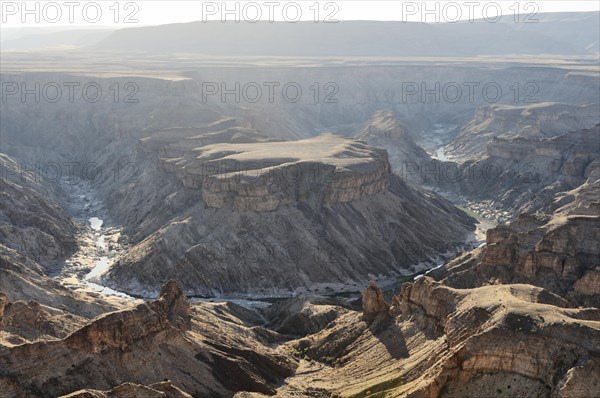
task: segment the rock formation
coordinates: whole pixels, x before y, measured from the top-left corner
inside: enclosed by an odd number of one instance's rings
[[[363,291],[362,296],[363,318],[368,321],[372,321],[380,314],[385,314],[390,309],[390,305],[386,303],[381,290],[374,282],[371,282],[367,288]]]
[[[92,390],[107,391],[108,396],[141,396],[137,395],[162,396],[155,391],[162,391],[169,396],[181,396],[174,386],[197,396],[231,396],[233,391],[242,390],[273,394],[275,383],[292,374],[295,367],[292,361],[268,348],[269,342],[259,330],[246,325],[232,314],[223,319],[224,309],[216,305],[204,304],[189,306],[178,285],[172,281],[163,286],[159,300],[140,304],[134,308],[106,314],[93,320],[61,340],[27,343],[12,347],[0,345],[0,396],[23,397],[37,396],[44,397],[65,395],[85,387]],[[103,396],[101,392],[86,391],[74,396]],[[119,385],[134,380],[140,385]],[[158,384],[166,378],[170,379],[172,384]],[[150,362],[153,366],[139,366]]]
[[[174,173],[186,188],[201,189],[204,202],[208,207],[221,208],[227,205],[237,211],[249,211],[262,212],[275,210],[281,205],[293,205],[306,204],[314,208],[329,204],[350,202],[366,195],[384,192],[389,187],[390,173],[386,152],[331,135],[324,135],[313,139],[290,142],[279,142],[239,144],[215,144],[200,147],[180,157],[161,157],[161,161],[166,170]]]
[[[425,276],[412,283],[405,284],[396,299],[401,312],[389,323],[370,328],[360,324],[360,314],[349,314],[336,320],[333,326],[299,341],[289,343],[298,348],[306,347],[306,355],[327,366],[318,367],[317,376],[308,373],[291,378],[281,391],[308,395],[310,388],[344,396],[389,396],[432,397],[487,396],[491,397],[584,396],[600,381],[598,374],[592,375],[600,356],[600,312],[596,309],[575,309],[562,307],[560,298],[542,289],[524,285],[504,285],[486,286],[475,289],[452,289]],[[583,382],[580,373],[591,377]]]
[[[17,251],[33,260],[46,266],[55,264],[74,252],[76,245],[74,235],[76,231],[76,227],[59,203],[56,184],[50,184],[42,178],[42,167],[31,163],[20,163],[10,156],[0,154],[0,194],[2,199],[0,203],[0,244]]]
[[[555,210],[550,214],[523,214],[507,225],[500,226],[487,231],[487,245],[481,249],[452,261],[446,267],[433,271],[432,276],[445,280],[447,284],[457,287],[473,287],[482,285],[492,278],[499,279],[506,283],[527,283],[542,287],[566,297],[577,303],[598,306],[600,302],[600,285],[598,281],[597,271],[600,255],[600,206],[600,169],[593,169],[584,184],[573,190],[558,194],[550,204]]]
[[[282,334],[293,336],[304,336],[318,332],[326,328],[336,319],[349,311],[347,304],[335,299],[298,297],[284,300],[275,303],[262,312],[267,320],[267,325],[270,329]]]
[[[537,211],[552,212],[554,197],[564,192],[573,190],[585,183],[599,166],[600,158],[600,145],[598,139],[600,132],[600,124],[591,128],[572,131],[564,131],[547,138],[518,138],[488,138],[487,153],[478,159],[460,164],[434,161],[428,165],[429,174],[421,174],[423,183],[479,201],[492,200],[500,213],[505,211],[513,217],[525,212],[532,213]]]
[[[108,391],[89,390],[89,389],[77,391],[73,393],[59,397],[62,398],[129,398],[133,397],[138,398],[193,398],[190,394],[185,393],[168,381],[147,386],[131,383],[124,383]]]
[[[394,172],[400,176],[404,176],[409,180],[420,182],[420,171],[421,167],[432,162],[431,157],[426,153],[424,149],[417,145],[412,138],[408,129],[399,122],[391,111],[380,111],[373,115],[364,129],[355,136],[359,140],[364,141],[371,145],[382,147],[386,149],[389,155],[389,161]]]
[[[590,128],[596,125],[600,119],[600,112],[597,104],[577,106],[555,103],[539,103],[523,106],[495,105],[479,108],[476,112],[474,118],[460,130],[456,139],[446,146],[445,153],[450,160],[458,160],[462,163],[468,160],[477,160],[486,154],[487,145],[495,138],[514,140],[518,138],[539,140],[543,138],[551,138],[572,131]],[[512,157],[524,155],[523,151],[527,151],[526,146],[519,147]],[[493,153],[496,148],[492,148]]]
[[[429,59],[347,58],[348,53],[388,51],[364,38],[360,28],[335,37],[338,43],[358,42],[358,46],[335,46],[341,57],[240,59],[159,53],[115,56],[115,37],[127,48],[138,39],[157,49],[177,50],[170,41],[151,38],[172,29],[177,33],[207,28],[203,23],[121,30],[94,51],[9,52],[2,51],[2,81],[30,87],[34,84],[95,81],[106,95],[98,101],[24,101],[21,95],[7,95],[1,111],[0,200],[0,398],[91,397],[193,397],[262,398],[266,396],[328,398],[437,397],[595,397],[600,389],[600,212],[600,165],[597,63],[598,13],[542,15],[540,24],[520,24],[520,33],[504,24],[474,23],[486,32],[454,46],[450,35],[435,46],[474,55],[473,49],[491,50],[489,36],[529,37],[521,49],[536,49],[536,60],[495,56],[514,53],[514,40],[497,40],[494,57]],[[86,265],[73,266],[68,278],[60,273],[73,250],[101,244],[103,235],[80,240],[86,218],[72,208],[78,197],[64,184],[75,164],[75,175],[107,224],[120,224],[106,250],[119,246],[117,262],[93,281],[144,297],[123,299],[94,291],[85,279]],[[281,99],[242,104],[216,95],[203,99],[203,84],[212,81],[226,84],[257,81],[298,82],[305,94],[295,104]],[[485,203],[511,221],[488,230],[486,244],[472,251],[473,220],[430,188]],[[477,87],[472,100],[465,90],[456,102],[439,98],[450,82],[496,82],[505,93],[493,106]],[[230,41],[241,32],[262,33],[267,24],[239,25],[226,44],[256,54],[270,48],[255,40]],[[513,87],[539,81],[538,104],[515,104]],[[115,102],[114,87],[125,88],[135,82],[137,102]],[[383,31],[438,30],[425,24],[383,23]],[[415,54],[433,50],[417,39],[401,43]],[[288,35],[314,23],[275,24]],[[205,52],[223,51],[223,43],[210,36]],[[198,49],[198,35],[185,35],[182,47]],[[432,152],[452,140],[433,161],[415,142]],[[461,24],[448,24],[440,30],[458,32]],[[339,29],[332,24],[319,24],[323,32]],[[298,50],[288,43],[275,52]],[[330,82],[313,93],[314,82]],[[378,25],[359,21],[348,27]],[[100,172],[88,176],[85,165]],[[397,35],[387,35],[385,42],[397,41]]]
[[[390,275],[415,264],[433,262],[433,253],[452,251],[461,246],[473,220],[439,196],[410,186],[391,173],[386,152],[356,141],[331,135],[291,142],[257,142],[230,144],[212,144],[194,148],[181,144],[187,140],[176,135],[169,144],[163,139],[146,143],[140,156],[155,157],[158,167],[149,165],[134,187],[124,188],[116,209],[133,216],[130,228],[136,230],[130,250],[102,277],[102,283],[122,291],[144,296],[154,296],[163,280],[180,279],[186,294],[210,296],[225,293],[273,294],[287,297],[295,290],[304,291],[314,284],[323,289],[329,284],[364,282],[374,275]],[[209,132],[195,135],[193,140],[203,140],[205,135],[225,134],[216,126],[209,126]]]

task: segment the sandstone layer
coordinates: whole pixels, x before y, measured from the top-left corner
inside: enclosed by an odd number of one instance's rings
[[[238,144],[217,144],[202,146],[180,157],[161,157],[161,161],[166,170],[174,173],[186,188],[201,189],[204,202],[208,207],[221,208],[227,205],[237,211],[253,211],[260,212],[276,210],[280,205],[296,205],[305,203],[312,207],[328,204],[349,202],[366,195],[384,192],[389,187],[390,173],[387,153],[352,141],[331,135],[323,135],[317,138],[300,141]]]
[[[493,201],[497,211],[506,213],[513,217],[525,212],[532,213],[539,211],[552,213],[555,195],[581,187],[597,169],[600,163],[600,123],[591,128],[557,133],[554,137],[542,138],[493,138],[488,142],[486,154],[477,160],[458,164],[451,162],[434,162],[426,164],[421,171],[421,182],[438,188],[444,191],[456,193],[472,200],[485,201]]]
[[[573,190],[557,194],[549,204],[550,213],[537,213],[523,214],[507,225],[502,225],[487,231],[487,246],[459,257],[444,267],[431,273],[437,278],[443,278],[449,285],[459,287],[472,287],[479,286],[491,280],[498,280],[504,283],[528,283],[545,288],[568,298],[574,302],[596,306],[600,305],[600,288],[597,275],[600,262],[600,168],[594,168],[590,173],[585,183]]]
[[[556,103],[542,103],[519,106],[509,105],[495,105],[479,108],[471,121],[461,128],[456,138],[445,149],[446,156],[450,159],[464,161],[478,159],[486,154],[487,145],[493,138],[512,139],[520,138],[527,139],[536,139],[549,138],[564,134],[564,132],[590,128],[597,124],[600,119],[600,109],[597,103],[579,106]]]
[[[463,246],[473,220],[438,195],[408,185],[391,172],[385,151],[351,139],[330,135],[299,141],[265,141],[255,134],[243,136],[252,142],[209,144],[195,148],[187,144],[230,134],[233,126],[218,124],[209,125],[203,132],[194,131],[192,137],[174,136],[169,142],[163,138],[142,140],[139,156],[149,165],[133,187],[124,187],[116,197],[115,212],[128,214],[132,240],[130,248],[101,279],[103,283],[119,290],[143,296],[153,296],[163,280],[178,278],[187,294],[210,296],[235,293],[288,296],[298,289],[304,290],[315,285],[363,283],[375,276],[393,276],[410,270],[411,266],[433,264],[440,253],[451,252]]]
[[[366,323],[357,312],[338,317],[327,329],[288,344],[313,360],[308,364],[303,362],[295,375],[280,390],[280,396],[294,395],[309,396],[317,392],[342,397],[516,397],[544,397],[593,396],[600,381],[597,374],[592,375],[600,355],[600,312],[596,309],[591,310],[563,308],[560,297],[528,285],[498,285],[469,289],[454,289],[424,277],[412,283],[405,283],[400,294],[394,297],[391,311],[381,311],[372,323]],[[580,374],[590,376],[586,381],[575,377]],[[365,292],[366,297],[370,296],[369,288]]]
[[[158,300],[141,304],[133,308],[105,314],[93,320],[62,339],[50,341],[28,343],[10,347],[0,346],[0,397],[53,397],[69,394],[85,387],[91,390],[73,394],[80,396],[185,396],[179,389],[189,392],[194,396],[231,396],[239,390],[273,394],[275,386],[284,378],[293,374],[295,363],[267,346],[273,342],[273,335],[250,326],[221,304],[203,304],[190,306],[176,282],[172,281],[164,285]],[[169,378],[172,383],[160,383]],[[125,384],[132,381],[139,385]]]

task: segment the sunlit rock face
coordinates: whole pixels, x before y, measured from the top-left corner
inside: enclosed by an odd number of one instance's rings
[[[485,247],[454,260],[441,269],[431,272],[434,277],[444,280],[447,285],[463,288],[479,286],[493,280],[497,280],[503,283],[526,283],[542,287],[567,299],[574,305],[599,306],[600,302],[600,287],[598,275],[598,260],[600,252],[600,171],[596,162],[587,166],[587,177],[581,185],[571,190],[551,195],[545,200],[548,213],[540,212],[520,215],[510,223],[498,226],[487,231],[487,239]]]

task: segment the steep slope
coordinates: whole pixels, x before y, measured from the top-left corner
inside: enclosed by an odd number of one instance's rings
[[[474,161],[467,161],[461,164],[435,161],[426,164],[419,170],[411,170],[410,175],[420,177],[420,182],[446,192],[458,194],[471,200],[493,202],[493,208],[489,209],[492,213],[503,214],[509,218],[515,217],[524,212],[533,213],[540,211],[550,213],[554,211],[554,197],[562,192],[574,190],[586,182],[598,167],[600,159],[600,123],[592,128],[558,133],[554,137],[544,138],[492,138],[487,145],[486,154]]]
[[[163,280],[179,277],[187,294],[247,293],[288,295],[296,289],[367,280],[371,275],[392,276],[409,270],[409,266],[432,264],[436,255],[462,247],[473,220],[437,195],[410,187],[391,173],[386,152],[349,139],[328,135],[300,141],[208,145],[193,149],[180,144],[178,138],[145,156],[154,156],[139,183],[123,192],[120,207],[145,215],[154,207],[169,204],[167,213],[151,212],[170,216],[167,220],[151,225],[141,216],[139,225],[131,225],[140,233],[133,246],[101,279],[103,284],[140,295],[152,295]]]
[[[132,309],[109,313],[99,317],[61,340],[23,344],[15,347],[0,347],[0,397],[51,397],[67,394],[84,387],[96,390],[134,391],[151,391],[161,387],[160,382],[167,378],[176,386],[197,396],[231,396],[238,390],[253,391],[271,394],[276,383],[293,373],[295,366],[293,362],[269,348],[269,335],[237,318],[222,304],[199,304],[191,307],[175,282],[171,281],[163,286],[158,300],[141,304]],[[131,380],[151,387],[117,386]],[[161,389],[170,389],[168,384]]]
[[[57,190],[56,184],[48,186],[43,185],[42,170],[40,166],[34,167],[32,163],[19,163],[13,158],[4,154],[0,154],[0,165],[2,172],[0,179],[0,243],[19,252],[33,260],[49,266],[60,261],[75,250],[75,239],[76,227],[70,218],[60,206],[56,194],[52,189]]]
[[[545,288],[568,298],[573,302],[588,305],[600,306],[600,280],[598,276],[600,261],[600,169],[596,168],[591,174],[585,184],[572,191],[562,193],[557,195],[553,204],[556,209],[550,215],[536,214],[523,214],[510,224],[487,230],[487,246],[456,259],[443,268],[434,271],[431,275],[438,279],[442,279],[449,285],[463,288],[476,286],[497,280],[503,283],[528,283]]]
[[[505,105],[495,105],[479,108],[476,112],[475,117],[459,130],[457,138],[444,148],[445,154],[448,159],[463,162],[470,160],[477,160],[485,155],[487,146],[496,138],[508,140],[521,139],[534,139],[551,138],[572,131],[591,128],[600,122],[600,103],[578,106],[554,103],[537,103],[523,106]]]
[[[74,314],[73,319],[76,325],[78,317],[92,317],[107,311],[121,308],[122,304],[117,300],[108,300],[85,291],[75,291],[48,277],[48,273],[60,267],[65,258],[73,254],[77,249],[76,235],[77,227],[71,218],[59,204],[62,198],[60,189],[57,184],[52,185],[43,179],[39,168],[34,171],[28,171],[32,164],[18,163],[10,157],[0,153],[0,166],[2,170],[0,181],[0,272],[0,292],[5,294],[7,305],[7,316],[14,325],[26,324],[29,315],[36,325],[32,325],[34,334],[38,332],[41,336],[48,331],[51,336],[53,327],[44,329],[44,321],[51,318],[50,314]],[[28,302],[35,299],[33,304]]]
[[[364,129],[355,136],[357,140],[362,140],[371,145],[378,146],[385,148],[389,155],[389,161],[394,172],[402,176],[415,177],[418,182],[419,173],[407,173],[407,169],[412,170],[419,170],[422,166],[432,162],[431,157],[426,153],[424,149],[417,145],[412,138],[408,129],[399,122],[391,111],[380,111],[373,115]]]
[[[600,359],[600,311],[596,309],[582,309],[564,308],[564,300],[542,289],[526,285],[498,285],[467,289],[453,289],[424,276],[413,283],[405,283],[400,294],[393,297],[391,305],[379,305],[379,311],[363,321],[360,313],[351,312],[339,317],[322,331],[287,344],[296,352],[301,352],[312,361],[302,361],[296,373],[279,391],[280,396],[311,396],[316,393],[342,397],[396,397],[403,396],[415,398],[452,397],[542,397],[593,396],[600,381],[596,370]],[[378,289],[370,286],[363,295],[363,305],[367,305]],[[581,375],[589,375],[584,381]]]

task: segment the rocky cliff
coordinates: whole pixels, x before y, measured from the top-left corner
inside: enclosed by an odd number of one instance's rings
[[[60,204],[59,188],[56,181],[52,184],[42,178],[42,166],[25,162],[21,163],[11,157],[0,153],[0,197],[0,244],[17,251],[34,261],[49,267],[59,262],[76,250],[76,244],[75,237],[76,229],[75,225]]]
[[[593,396],[600,380],[594,372],[597,368],[600,354],[600,312],[596,309],[570,309],[562,298],[543,289],[525,285],[489,285],[472,289],[454,289],[425,276],[413,282],[404,284],[399,294],[393,297],[391,307],[379,300],[376,286],[369,286],[363,294],[364,314],[352,312],[341,314],[323,330],[287,344],[296,353],[303,353],[310,362],[302,361],[298,370],[278,391],[281,396],[293,395],[308,396],[315,392],[346,397],[462,397],[466,396],[489,397],[546,397]],[[360,319],[374,312],[378,314],[367,321]]]
[[[164,285],[158,300],[141,304],[133,308],[106,314],[97,318],[60,340],[22,344],[14,347],[0,346],[0,397],[52,397],[67,394],[85,387],[91,390],[107,391],[112,389],[108,396],[186,396],[179,388],[198,396],[232,396],[235,391],[242,390],[272,394],[277,383],[294,372],[294,362],[268,348],[269,340],[259,330],[248,326],[225,308],[218,305],[204,304],[190,306],[176,283],[172,281]],[[86,391],[75,393],[74,396],[103,396],[103,392]],[[134,379],[138,384],[125,383]],[[169,378],[172,383],[160,383]],[[139,366],[150,362],[153,366]],[[227,311],[228,317],[222,318]]]
[[[499,280],[505,283],[528,283],[545,288],[566,297],[574,303],[598,306],[600,302],[600,287],[597,276],[598,259],[600,258],[600,188],[600,169],[590,167],[588,176],[583,184],[572,190],[555,194],[547,203],[548,213],[539,212],[520,215],[511,223],[487,231],[487,245],[479,250],[458,258],[442,269],[434,271],[433,275],[446,281],[451,286],[469,287],[478,286],[491,280]]]
[[[420,170],[421,167],[432,162],[431,158],[425,151],[425,150],[416,144],[408,128],[402,125],[391,111],[381,111],[374,114],[362,131],[355,135],[357,139],[367,142],[368,144],[385,148],[389,155],[389,161],[393,171],[397,174],[405,177],[409,180],[414,180],[419,183],[419,173],[410,173],[411,171]]]
[[[565,132],[590,128],[598,124],[600,117],[600,111],[597,103],[579,106],[555,103],[545,103],[544,102],[522,106],[506,105],[495,105],[478,108],[472,120],[462,127],[453,141],[445,147],[445,154],[451,160],[457,160],[461,162],[479,159],[486,154],[486,147],[493,138],[516,139],[516,138],[535,139],[549,138],[564,134]],[[526,152],[526,147],[521,150]]]
[[[102,278],[103,283],[142,296],[153,296],[163,279],[180,278],[187,294],[210,295],[246,292],[287,296],[297,290],[369,280],[371,275],[395,275],[410,267],[434,263],[436,253],[451,252],[463,244],[473,220],[437,195],[411,187],[391,173],[386,152],[357,141],[332,135],[324,135],[308,140],[210,144],[195,148],[187,145],[188,139],[175,136],[168,142],[154,139],[142,140],[140,156],[145,157],[147,166],[134,186],[123,187],[116,197],[115,212],[129,215],[132,229],[136,230],[132,247]],[[207,142],[215,133],[206,131],[190,139]]]
[[[428,173],[423,173],[421,181],[428,185],[436,186],[444,191],[457,193],[473,200],[491,200],[500,211],[515,216],[525,212],[532,213],[538,211],[549,213],[555,208],[554,197],[562,193],[576,189],[586,182],[591,175],[598,169],[600,154],[600,125],[596,124],[593,128],[571,131],[567,131],[550,138],[490,138],[486,154],[477,160],[458,164],[451,162],[436,162],[428,164]]]
[[[331,135],[325,135],[312,139],[288,142],[280,142],[237,144],[215,144],[200,147],[180,157],[160,157],[161,165],[168,171],[174,173],[186,188],[200,189],[206,206],[220,208],[227,206],[237,211],[272,211],[283,205],[294,205],[305,204],[311,207],[318,207],[329,204],[350,202],[366,195],[385,192],[389,186],[391,175],[386,152],[356,142]]]

